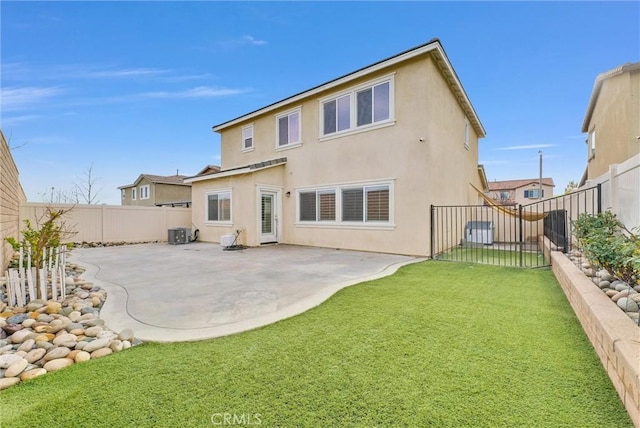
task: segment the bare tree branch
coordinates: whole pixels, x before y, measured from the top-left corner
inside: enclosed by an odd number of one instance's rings
[[[102,188],[96,190],[96,182],[101,179],[99,177],[97,178],[93,176],[93,164],[91,164],[88,169],[84,171],[83,176],[77,178],[81,181],[75,185],[76,195],[77,199],[82,201],[87,204],[97,204],[100,202],[97,198],[99,194],[102,190]]]

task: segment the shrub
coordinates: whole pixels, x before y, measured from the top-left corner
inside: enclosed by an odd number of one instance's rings
[[[640,254],[638,237],[626,229],[613,213],[606,211],[595,216],[588,214],[581,214],[579,218],[573,222],[574,234],[580,245],[584,254],[595,267],[605,269],[612,275],[630,284],[635,284],[640,276],[640,267],[638,261]]]
[[[46,248],[55,248],[60,246],[63,239],[73,236],[75,232],[70,231],[62,218],[71,209],[55,209],[47,207],[42,217],[36,221],[36,227],[34,227],[30,220],[24,220],[25,225],[25,229],[21,231],[23,240],[19,241],[12,237],[4,239],[17,251],[22,247],[27,247],[31,248],[31,257],[32,263],[36,268],[41,269],[44,265],[44,256]]]

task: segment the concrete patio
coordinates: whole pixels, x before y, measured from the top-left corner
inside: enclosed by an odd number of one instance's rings
[[[278,245],[247,249],[240,251],[223,251],[220,245],[211,243],[192,243],[174,246],[162,243],[96,248],[74,249],[70,260],[85,267],[84,279],[104,288],[109,293],[100,315],[108,327],[115,331],[131,327],[136,337],[146,341],[169,342],[199,340],[227,335],[260,327],[299,314],[320,304],[342,288],[364,281],[378,278],[392,274],[400,267],[423,259],[405,256],[300,246]]]

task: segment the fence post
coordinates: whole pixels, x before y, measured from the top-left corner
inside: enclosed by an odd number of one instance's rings
[[[518,213],[519,223],[519,266],[522,267],[523,265],[523,225],[522,212],[523,210],[522,205],[518,204],[518,209],[519,215]]]
[[[603,184],[599,183],[597,185],[597,192],[596,190],[597,196],[597,214],[601,214],[602,210],[602,185]]]
[[[435,208],[433,204],[431,204],[430,207],[430,253],[431,259],[434,259],[434,228],[434,212]]]
[[[611,209],[612,213],[618,215],[620,214],[618,209],[619,205],[618,188],[618,164],[613,164],[609,166],[609,180],[610,186],[609,195],[609,199],[607,207]]]

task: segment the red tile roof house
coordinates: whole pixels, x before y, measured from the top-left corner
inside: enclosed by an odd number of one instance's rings
[[[532,179],[525,179],[498,181],[492,181],[488,182],[488,190],[487,195],[501,205],[513,206],[517,204],[524,205],[535,202],[541,199],[553,197],[553,189],[555,185],[552,178],[542,178],[542,194],[540,194],[540,178],[534,178]]]

